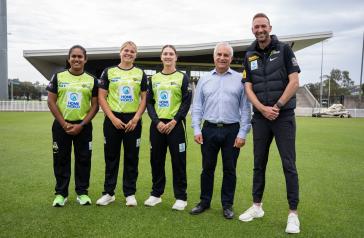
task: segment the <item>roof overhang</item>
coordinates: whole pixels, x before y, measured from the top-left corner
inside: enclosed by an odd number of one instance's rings
[[[68,53],[68,49],[49,49],[47,50],[23,50],[23,56],[45,77],[49,79],[56,68],[64,67]],[[311,33],[303,34],[282,36],[278,36],[278,39],[291,45],[293,51],[298,51],[332,37],[333,33],[331,31],[327,32]],[[175,45],[179,56],[193,57],[203,55],[213,54],[214,48],[218,42],[212,42],[208,43],[183,45]],[[120,58],[119,53],[120,47],[104,47],[100,48],[87,48],[88,61],[109,60],[116,60]],[[143,58],[143,62],[149,58],[158,58],[162,47],[162,45],[156,45],[154,46],[142,46],[138,47],[138,58]],[[234,54],[241,52],[245,52],[248,47],[254,39],[247,39],[245,40],[236,40],[228,41],[234,50]],[[207,62],[199,62],[202,64]]]

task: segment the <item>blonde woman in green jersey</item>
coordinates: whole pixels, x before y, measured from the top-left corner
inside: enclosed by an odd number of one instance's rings
[[[97,205],[107,205],[115,200],[115,189],[117,182],[120,158],[121,145],[123,142],[124,152],[123,191],[126,201],[126,206],[137,206],[137,201],[135,196],[138,173],[139,150],[142,124],[141,119],[146,107],[147,78],[143,70],[134,66],[134,61],[137,54],[137,46],[132,41],[128,41],[122,44],[120,51],[120,63],[116,66],[106,68],[103,72],[100,80],[99,91],[99,103],[105,114],[105,118],[103,128],[105,140],[104,142],[105,170],[105,178],[103,195],[96,202]]]

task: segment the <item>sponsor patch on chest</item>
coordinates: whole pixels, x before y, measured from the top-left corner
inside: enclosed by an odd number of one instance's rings
[[[166,108],[170,107],[170,96],[171,92],[168,90],[161,90],[159,91],[158,92],[158,104],[159,108]]]
[[[82,94],[80,93],[72,92],[68,92],[67,95],[67,108],[72,109],[79,109],[81,108],[81,104]]]
[[[258,62],[259,61],[255,60],[251,62],[250,63],[250,70],[252,71],[258,69]]]

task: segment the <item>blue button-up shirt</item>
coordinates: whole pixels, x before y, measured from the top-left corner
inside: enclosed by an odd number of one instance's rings
[[[192,126],[194,129],[194,135],[201,134],[201,124],[202,120],[206,120],[212,123],[222,123],[229,124],[240,122],[240,129],[237,135],[240,138],[245,139],[248,132],[250,131],[251,125],[250,121],[251,117],[251,106],[246,96],[243,84],[241,83],[242,75],[239,73],[229,68],[228,71],[223,74],[219,74],[215,69],[201,77],[197,85],[194,97],[192,109]]]

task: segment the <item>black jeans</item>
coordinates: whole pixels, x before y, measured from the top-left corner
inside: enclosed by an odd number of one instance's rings
[[[223,208],[230,208],[233,204],[236,185],[236,167],[237,161],[240,151],[240,149],[233,147],[239,130],[239,123],[230,124],[219,127],[206,121],[202,130],[203,144],[201,145],[202,159],[201,188],[201,192],[200,199],[203,206],[209,207],[212,199],[214,183],[214,174],[216,166],[218,154],[221,148],[223,168],[223,179],[221,191],[221,201]]]
[[[254,145],[254,165],[253,188],[252,194],[254,203],[260,203],[262,199],[265,185],[265,173],[268,160],[269,150],[273,138],[275,138],[276,144],[279,151],[283,167],[286,183],[287,197],[290,210],[296,210],[299,202],[299,193],[298,176],[296,168],[296,156],[295,147],[296,127],[294,114],[292,115],[280,115],[275,121],[270,121],[260,115],[254,115],[252,121]]]
[[[151,158],[150,159],[152,171],[152,183],[153,183],[151,195],[159,198],[164,192],[166,182],[165,169],[165,163],[167,148],[168,146],[171,156],[173,176],[173,183],[174,195],[176,199],[187,201],[187,197],[186,188],[187,190],[186,167],[186,151],[187,147],[186,145],[185,122],[184,120],[177,123],[173,130],[168,134],[161,134],[157,129],[153,122],[150,127],[150,141],[151,145],[150,154]],[[165,123],[167,123],[171,120],[161,120]]]
[[[56,179],[55,194],[59,194],[65,197],[68,197],[68,189],[71,173],[71,161],[72,141],[74,146],[75,162],[75,166],[74,170],[75,174],[75,190],[78,195],[88,194],[88,191],[91,166],[92,142],[92,126],[91,122],[83,127],[81,131],[78,135],[74,136],[67,134],[59,123],[55,120],[52,127],[53,149],[53,162],[54,174]],[[78,122],[70,122],[73,123],[80,123]]]
[[[139,149],[142,126],[140,120],[134,130],[126,133],[125,130],[115,128],[111,121],[108,117],[105,117],[103,128],[105,140],[104,143],[105,171],[104,194],[114,195],[114,191],[117,183],[119,169],[121,145],[123,142],[124,154],[123,177],[123,192],[125,197],[136,194],[136,183],[138,174]],[[113,114],[125,123],[129,122],[134,117],[135,113],[115,113]]]

